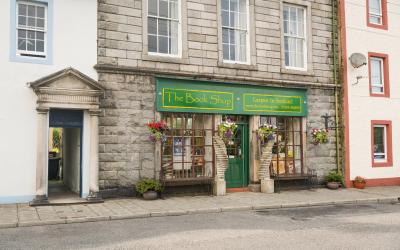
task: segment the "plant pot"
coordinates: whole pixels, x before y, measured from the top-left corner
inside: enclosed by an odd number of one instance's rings
[[[365,182],[354,182],[353,180],[353,186],[358,189],[364,189],[366,184]]]
[[[341,185],[341,183],[337,182],[327,182],[327,188],[333,190],[337,190]]]
[[[158,196],[157,192],[153,191],[148,191],[144,193],[143,194],[143,198],[146,200],[155,200],[159,197]]]

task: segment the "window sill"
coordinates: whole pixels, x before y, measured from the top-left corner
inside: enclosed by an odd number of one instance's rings
[[[383,94],[370,93],[370,97],[374,97],[385,98],[390,98],[390,95],[385,93]]]
[[[374,162],[372,165],[373,168],[380,167],[393,167],[393,163],[391,162]]]
[[[231,63],[223,62],[219,61],[218,63],[218,67],[224,68],[237,69],[249,70],[256,71],[258,70],[258,67],[255,65],[250,64],[236,63]]]
[[[29,56],[23,56],[15,54],[11,54],[10,57],[10,61],[13,62],[27,63],[38,64],[51,65],[52,63],[52,59],[49,57],[44,57],[46,58],[41,57]]]
[[[175,63],[188,64],[189,62],[190,61],[186,58],[176,57],[178,56],[160,55],[142,54],[142,60],[145,61],[163,62],[170,63]]]
[[[301,70],[285,68],[281,68],[281,73],[286,74],[300,75],[309,76],[314,76],[314,72],[311,70]]]
[[[384,24],[379,25],[379,24],[368,23],[367,26],[368,27],[378,29],[384,30],[388,30],[388,26]]]

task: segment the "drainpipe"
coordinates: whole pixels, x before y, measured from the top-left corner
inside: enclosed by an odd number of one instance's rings
[[[337,19],[335,23],[335,18],[338,19],[337,16],[336,5],[334,4],[338,1],[336,0],[331,0],[332,10],[332,35],[333,57],[333,65],[334,77],[334,81],[335,89],[334,87],[335,99],[335,126],[336,148],[336,160],[337,170],[340,174],[342,171],[340,165],[340,158],[339,137],[339,103],[338,105],[339,99],[338,86],[337,67],[336,46],[336,38],[338,25],[337,24],[338,20]]]

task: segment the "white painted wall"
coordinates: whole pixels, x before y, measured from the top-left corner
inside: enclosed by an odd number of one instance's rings
[[[369,89],[368,66],[364,66],[358,69],[355,69],[348,63],[349,122],[350,142],[350,180],[359,175],[369,179],[389,178],[400,177],[400,81],[400,11],[399,6],[392,1],[388,1],[388,31],[384,30],[367,27],[366,18],[366,1],[354,0],[346,0],[346,15],[347,55],[349,58],[352,53],[361,53],[368,58],[368,52],[384,53],[389,55],[390,98],[374,97],[370,97]],[[372,167],[371,150],[371,120],[391,120],[393,135],[392,139],[393,145],[393,167]],[[356,84],[356,76],[364,77]]]
[[[97,75],[93,67],[96,63],[97,57],[97,0],[53,0],[54,6],[53,57],[53,63],[50,65],[10,62],[9,55],[10,41],[9,37],[10,25],[10,0],[1,0],[0,5],[0,29],[2,33],[2,39],[0,39],[0,71],[1,75],[0,86],[0,195],[0,203],[25,202],[32,200],[35,194],[36,158],[36,94],[25,84],[67,67],[73,67],[97,80]]]

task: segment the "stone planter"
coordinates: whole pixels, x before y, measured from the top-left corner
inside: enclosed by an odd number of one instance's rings
[[[358,189],[364,189],[366,184],[366,182],[357,182],[353,181],[353,186]]]
[[[341,185],[341,183],[339,182],[327,182],[327,188],[333,190],[337,190]]]
[[[143,199],[146,200],[155,200],[159,197],[158,196],[157,192],[153,191],[148,191],[144,193],[143,194]]]

